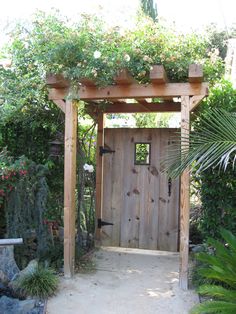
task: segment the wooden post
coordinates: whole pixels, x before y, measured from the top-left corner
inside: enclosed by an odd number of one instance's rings
[[[77,107],[75,101],[66,101],[65,112],[65,142],[64,165],[64,276],[67,278],[71,278],[74,274],[75,245],[75,199],[76,177],[76,153],[77,131],[78,118],[77,117]]]
[[[100,154],[100,146],[104,147],[104,115],[101,111],[98,116],[97,137],[97,141],[96,162],[96,201],[95,208],[96,212],[95,214],[96,218],[95,223],[95,239],[98,244],[101,239],[101,229],[97,228],[97,224],[98,220],[102,218],[103,193],[103,158]]]
[[[186,290],[188,289],[188,266],[189,244],[189,219],[190,199],[189,192],[190,178],[188,169],[186,169],[181,176],[181,183],[180,206],[180,263],[179,284],[181,289]],[[185,136],[189,134],[190,128],[190,113],[189,109],[190,105],[190,96],[181,96],[181,136]]]

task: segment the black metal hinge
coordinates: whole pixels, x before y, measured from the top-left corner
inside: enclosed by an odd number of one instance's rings
[[[97,225],[98,229],[101,229],[103,225],[104,226],[109,225],[115,225],[113,223],[102,221],[102,220],[100,217],[97,221],[98,224]]]
[[[112,150],[108,148],[105,148],[101,146],[99,148],[100,157],[101,156],[104,154],[109,153],[114,153],[115,151],[116,150]]]

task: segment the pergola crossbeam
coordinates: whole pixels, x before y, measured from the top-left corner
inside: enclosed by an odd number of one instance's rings
[[[117,85],[105,87],[100,89],[96,87],[84,86],[80,87],[78,93],[78,98],[83,101],[96,100],[105,100],[125,98],[129,99],[142,98],[174,97],[204,95],[208,93],[208,83],[168,83],[166,84],[153,84],[143,85],[139,84],[121,85],[117,86]],[[65,99],[68,94],[68,89],[62,88],[58,89],[52,88],[49,93],[49,99],[54,100],[61,99]]]
[[[117,103],[109,104],[105,105],[103,109],[102,108],[103,113],[135,113],[156,112],[179,112],[181,111],[181,107],[180,103],[170,102],[165,102],[163,103],[148,103],[144,105],[137,103]],[[92,110],[96,113],[98,109],[99,110],[97,105],[88,103],[86,106],[89,110],[90,113]]]

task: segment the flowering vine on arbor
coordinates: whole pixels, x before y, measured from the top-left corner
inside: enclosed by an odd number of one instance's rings
[[[152,19],[145,17],[139,17],[134,28],[125,30],[119,27],[110,28],[95,16],[82,15],[78,24],[73,25],[57,15],[40,13],[35,18],[31,27],[21,26],[12,34],[13,46],[8,56],[12,61],[12,68],[18,67],[14,59],[20,47],[22,56],[28,67],[29,73],[37,69],[42,73],[62,74],[73,82],[83,78],[92,79],[100,86],[112,84],[114,78],[121,69],[126,68],[137,81],[141,83],[148,82],[150,69],[157,64],[161,64],[165,67],[168,77],[172,81],[182,81],[187,80],[188,66],[193,63],[203,64],[205,77],[208,81],[224,71],[224,62],[215,52],[213,48],[209,50],[209,37],[207,33],[203,34],[198,33],[180,34],[173,27],[158,23],[154,23]]]

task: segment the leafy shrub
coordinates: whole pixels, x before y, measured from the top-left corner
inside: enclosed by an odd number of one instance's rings
[[[40,261],[48,263],[49,266],[57,270],[59,270],[63,265],[63,242],[62,242],[58,240],[54,239],[54,245],[50,245],[48,248],[43,251],[40,257]]]
[[[193,180],[197,186],[197,192],[200,197],[202,206],[201,207],[201,213],[198,220],[198,228],[205,240],[209,237],[220,238],[220,232],[219,234],[220,227],[230,230],[234,233],[236,233],[236,197],[235,193],[236,185],[236,172],[230,167],[224,171],[220,171],[219,167],[211,168],[199,173],[193,172],[192,174]],[[193,125],[195,131],[201,130],[204,126],[202,121],[207,118],[210,113],[217,108],[234,113],[236,109],[236,90],[233,88],[232,83],[224,79],[217,82],[210,90],[209,97],[204,101],[200,107],[200,115],[196,116]]]
[[[199,273],[206,279],[215,281],[215,284],[208,284],[200,286],[199,291],[200,294],[213,298],[198,305],[197,305],[192,309],[191,314],[214,313],[232,314],[236,312],[236,237],[229,231],[225,229],[221,229],[221,235],[226,243],[225,245],[221,242],[210,238],[208,242],[214,249],[214,254],[206,253],[199,253],[197,259],[204,263],[208,266],[199,269]]]
[[[47,268],[43,268],[39,266],[36,270],[26,275],[19,279],[18,283],[17,281],[17,286],[20,290],[23,295],[27,296],[36,297],[38,298],[45,299],[55,294],[56,290],[57,290],[59,281],[58,278],[52,270]]]

